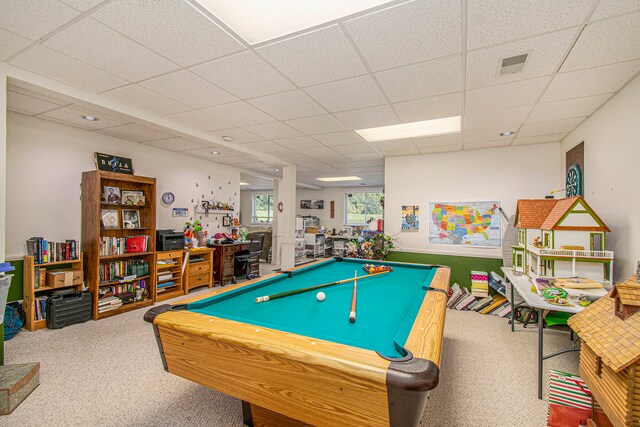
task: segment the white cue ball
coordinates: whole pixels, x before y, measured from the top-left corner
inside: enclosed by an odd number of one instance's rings
[[[318,292],[316,296],[317,300],[321,302],[325,300],[326,296],[324,292]]]

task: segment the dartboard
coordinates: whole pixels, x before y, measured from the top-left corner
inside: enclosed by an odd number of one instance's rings
[[[580,168],[578,164],[574,164],[568,169],[566,177],[566,196],[569,197],[578,196],[582,195],[582,176]]]

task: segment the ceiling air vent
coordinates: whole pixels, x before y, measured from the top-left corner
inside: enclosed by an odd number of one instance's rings
[[[500,70],[501,75],[511,74],[519,72],[523,69],[526,60],[529,54],[522,54],[520,55],[514,56],[503,59]]]

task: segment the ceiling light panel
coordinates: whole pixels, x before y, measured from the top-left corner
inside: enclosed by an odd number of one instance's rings
[[[400,139],[424,136],[446,134],[460,132],[460,116],[443,118],[388,126],[356,130],[357,133],[369,142]]]
[[[357,176],[344,176],[342,177],[329,177],[317,178],[317,180],[325,182],[332,182],[351,181],[357,181],[361,180],[361,178]]]
[[[195,0],[202,6],[251,45],[253,45],[287,35],[331,21],[389,2],[389,0],[351,0],[347,2],[340,0],[326,0],[319,2],[304,2],[297,0],[280,0],[276,2],[266,2],[262,0],[239,0],[235,1],[217,0]]]

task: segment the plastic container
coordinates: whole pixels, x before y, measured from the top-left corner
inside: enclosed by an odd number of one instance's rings
[[[2,325],[4,321],[4,316],[6,305],[9,290],[11,281],[13,275],[0,275],[0,325]]]

